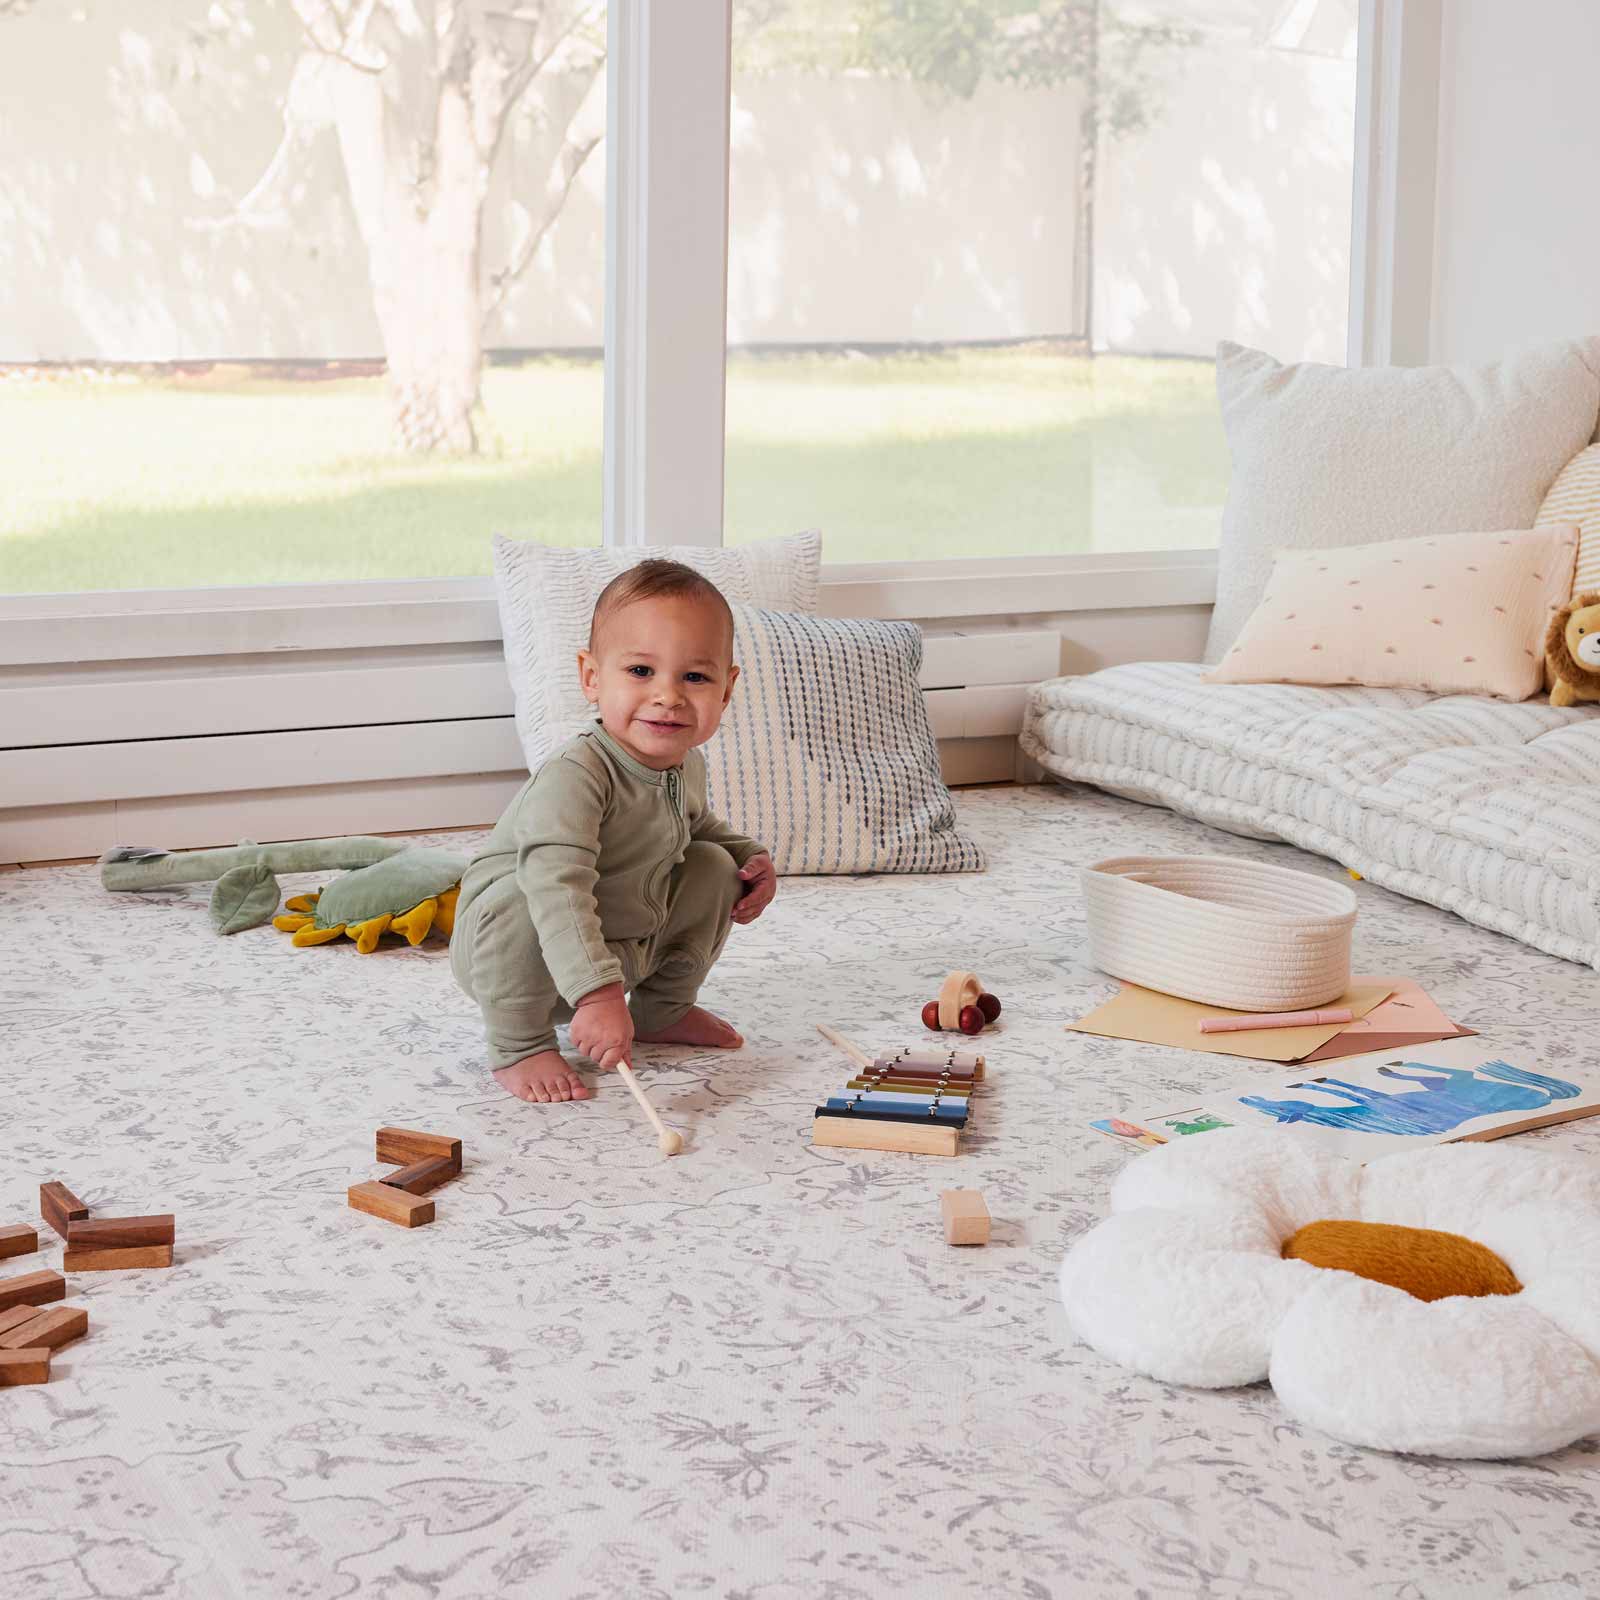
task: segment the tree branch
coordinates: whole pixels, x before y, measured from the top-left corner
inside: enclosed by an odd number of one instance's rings
[[[602,5],[590,0],[576,8],[565,26],[558,29],[548,48],[540,55],[531,58],[513,74],[508,85],[507,108],[512,109],[531,82],[542,72],[562,46],[584,25],[595,18]]]
[[[305,40],[306,47],[310,52],[372,76],[382,76],[386,69],[386,63],[367,63],[353,57],[341,48],[325,46],[308,34]]]
[[[282,135],[268,163],[247,193],[222,217],[190,220],[186,225],[200,232],[221,232],[233,228],[267,228],[285,225],[291,215],[288,197],[294,166],[334,120],[327,87],[330,57],[314,51],[298,60],[286,92],[282,118]]]
[[[602,141],[601,135],[585,141],[569,141],[564,145],[560,159],[563,175],[558,191],[552,195],[548,191],[544,213],[537,227],[532,230],[508,265],[490,277],[491,288],[483,310],[482,324],[485,328],[506,302],[511,291],[531,263],[539,246],[563,208],[580,172],[592,152]]]
[[[291,0],[291,4],[302,25],[302,32],[309,49],[359,71],[380,75],[390,63],[381,48],[358,55],[356,51],[369,44],[367,36],[379,0],[358,0],[352,12],[344,9],[334,0]]]
[[[546,7],[543,3],[534,8],[523,7],[489,8],[483,13],[488,20],[510,22],[538,27],[543,21]]]

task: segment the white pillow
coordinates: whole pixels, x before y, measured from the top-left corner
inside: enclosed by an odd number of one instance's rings
[[[714,582],[730,603],[741,602],[777,610],[814,613],[817,604],[821,535],[813,531],[732,548],[627,546],[577,549],[518,542],[498,535],[493,540],[494,575],[507,666],[514,697],[516,728],[530,771],[537,768],[550,751],[589,726],[594,714],[579,688],[575,655],[587,644],[594,605],[604,587],[620,573],[649,558],[671,559],[692,567]]]
[[[922,631],[909,623],[803,616],[735,605],[735,659],[741,675],[718,734],[704,746],[710,804],[726,821],[768,847],[780,874],[912,873],[983,870],[983,850],[958,828],[952,798],[941,778],[938,753],[918,679],[922,657]]]
[[[1561,469],[1594,435],[1600,406],[1600,338],[1525,349],[1484,367],[1340,368],[1309,363],[1285,366],[1262,352],[1224,341],[1217,349],[1217,391],[1233,466],[1222,526],[1217,596],[1205,661],[1218,662],[1260,600],[1275,556],[1282,549],[1322,549],[1479,529],[1527,529]]]

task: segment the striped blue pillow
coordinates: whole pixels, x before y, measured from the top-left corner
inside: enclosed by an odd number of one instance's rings
[[[918,680],[922,654],[922,631],[910,623],[804,616],[735,604],[735,660],[742,673],[717,736],[704,746],[710,804],[726,821],[768,846],[782,874],[920,873],[983,870],[984,852],[958,828],[953,801],[940,775],[938,752]]]

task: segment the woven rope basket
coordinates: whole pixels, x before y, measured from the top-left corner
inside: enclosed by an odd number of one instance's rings
[[[1326,1005],[1348,990],[1356,898],[1349,888],[1309,874],[1237,859],[1202,857],[1113,857],[1083,869],[1090,959],[1098,969],[1139,985],[1206,1004],[1247,1011],[1284,1011]]]

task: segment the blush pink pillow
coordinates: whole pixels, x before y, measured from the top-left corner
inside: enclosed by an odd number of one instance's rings
[[[1411,688],[1439,693],[1469,693],[1520,701],[1539,691],[1543,678],[1542,640],[1550,615],[1569,596],[1579,532],[1574,524],[1557,524],[1526,531],[1467,533],[1316,551],[1285,550],[1278,555],[1262,601],[1206,681],[1220,683],[1269,682]]]

